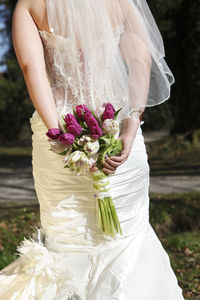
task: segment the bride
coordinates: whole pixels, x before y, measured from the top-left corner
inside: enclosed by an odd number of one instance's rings
[[[164,59],[164,50],[162,38],[145,0],[18,0],[13,17],[13,44],[35,110],[30,120],[33,133],[32,137],[33,147],[32,160],[34,181],[40,208],[41,227],[36,229],[32,237],[23,240],[17,249],[19,255],[17,259],[0,271],[0,299],[5,300],[115,300],[183,300],[182,290],[171,267],[167,254],[149,222],[149,168],[141,125],[141,117],[146,107],[160,104],[170,97],[170,87],[175,80]],[[103,164],[103,172],[109,175],[111,192],[123,233],[112,237],[105,234],[97,226],[95,197],[91,177],[97,166],[93,165],[90,174],[77,176],[69,169],[65,169],[62,157],[49,150],[51,141],[54,137],[49,134],[54,127],[58,132],[63,133],[62,116],[73,111],[76,105],[85,105],[97,111],[103,104],[109,102],[117,109],[122,108],[119,115],[120,127],[118,135],[124,146],[119,155],[108,157]]]

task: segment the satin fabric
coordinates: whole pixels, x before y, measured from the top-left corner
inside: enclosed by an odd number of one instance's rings
[[[41,228],[36,228],[35,234],[28,239],[24,239],[17,248],[20,257],[0,271],[0,299],[9,300],[120,300],[183,300],[182,291],[178,283],[167,254],[149,222],[149,168],[141,125],[139,127],[128,160],[118,168],[116,173],[110,176],[111,193],[115,204],[124,236],[117,235],[115,239],[105,236],[97,227],[97,204],[94,197],[94,192],[90,175],[84,176],[76,176],[68,169],[64,169],[62,157],[49,150],[49,142],[45,136],[46,128],[36,112],[31,117],[33,148],[33,173],[36,190],[40,206]]]

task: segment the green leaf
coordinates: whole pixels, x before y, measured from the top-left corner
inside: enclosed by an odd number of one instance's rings
[[[101,121],[100,120],[96,115],[93,110],[91,111],[93,116],[94,116],[98,123],[101,128]]]
[[[114,113],[114,119],[116,120],[120,111],[123,109],[121,108]]]
[[[58,153],[56,154],[62,155],[64,155],[62,156],[66,155],[67,151],[68,150],[61,152],[62,153]]]
[[[90,130],[86,128],[85,130],[83,127],[82,134],[82,135],[86,135],[90,133]]]
[[[103,142],[106,144],[110,145],[111,140],[109,136],[102,136],[99,140],[100,143]]]
[[[75,110],[73,108],[73,114],[78,120],[78,116]]]
[[[113,156],[119,154],[122,150],[123,147],[122,142],[120,139],[115,139],[113,142],[112,147],[109,152],[108,154],[109,156]]]
[[[76,150],[82,150],[82,147],[84,147],[80,145],[76,142],[74,142],[73,145],[73,149]]]
[[[83,129],[87,129],[87,127],[85,123],[83,121],[79,120],[79,123]]]
[[[66,125],[67,124],[63,124],[63,126],[65,130],[66,134],[68,131]]]

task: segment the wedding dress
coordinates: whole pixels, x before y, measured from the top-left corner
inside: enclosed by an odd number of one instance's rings
[[[97,226],[97,204],[94,197],[94,191],[90,175],[75,175],[68,169],[64,169],[64,164],[60,156],[49,150],[49,142],[45,134],[47,129],[36,110],[30,120],[33,133],[32,137],[33,147],[32,159],[35,187],[40,207],[41,225],[29,239],[25,238],[17,248],[20,255],[17,259],[0,271],[0,300],[7,300],[139,300],[183,300],[182,290],[179,286],[167,254],[149,222],[149,168],[141,124],[138,129],[128,160],[119,167],[114,175],[110,175],[111,194],[118,214],[123,233],[122,237],[118,235],[114,238],[104,235]],[[50,32],[44,31],[39,31],[44,48],[47,72],[58,110],[61,115],[72,110],[74,103],[78,105],[81,98],[83,104],[87,99],[91,99],[86,88],[84,96],[81,92],[79,75],[86,73],[83,49],[74,46],[73,40],[56,33],[54,25]],[[110,42],[111,51],[107,61],[112,59],[124,29],[123,24],[114,28],[114,40]],[[110,85],[111,81],[106,72],[102,67],[102,77],[98,79],[100,87]],[[52,26],[51,10],[49,5],[48,16]],[[66,58],[64,67],[59,61],[62,57]],[[98,40],[98,47],[102,48],[102,41]],[[108,94],[112,92],[111,87],[106,90]],[[48,4],[52,6],[53,0],[49,0]],[[86,105],[92,105],[91,101]]]

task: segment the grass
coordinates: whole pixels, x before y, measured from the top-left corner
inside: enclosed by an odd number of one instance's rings
[[[150,222],[168,254],[169,254],[172,267],[178,279],[179,284],[184,291],[184,296],[186,300],[197,299],[200,297],[200,255],[199,251],[200,247],[200,221],[199,217],[200,213],[200,193],[188,193],[186,194],[176,194],[164,195],[151,194],[150,197],[151,201],[150,210]],[[1,210],[0,235],[0,269],[7,265],[17,258],[16,248],[19,243],[23,240],[24,236],[27,238],[34,232],[34,226],[39,226],[40,224],[38,207],[32,207],[28,208],[22,208],[5,210]]]
[[[36,207],[22,208],[12,208],[4,210],[1,208],[0,215],[0,269],[9,264],[18,257],[16,250],[17,245],[22,241],[24,237],[28,238],[34,231],[33,226],[40,226],[39,212],[39,208],[35,206]]]
[[[192,192],[194,193],[179,194],[161,195],[151,194],[150,218],[150,222],[170,257],[171,265],[175,272],[179,282],[179,284],[183,290],[185,299],[200,299],[200,221],[199,217],[200,213],[200,193]]]
[[[162,139],[146,144],[151,172],[151,175],[200,175],[200,129],[195,131],[180,135],[176,134],[169,136],[163,137]]]

